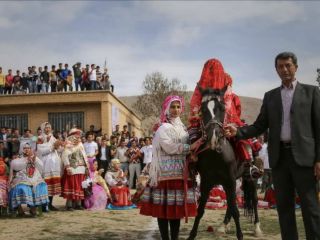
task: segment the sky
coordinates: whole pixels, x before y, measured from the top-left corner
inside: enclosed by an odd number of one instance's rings
[[[129,96],[143,93],[142,83],[148,73],[160,72],[169,79],[177,78],[192,91],[200,77],[204,63],[209,59],[216,58],[221,61],[226,71],[232,76],[234,82],[233,91],[241,96],[263,98],[264,92],[278,86],[280,82],[274,67],[274,58],[280,52],[291,51],[297,54],[299,64],[297,79],[302,82],[315,85],[317,76],[316,68],[320,68],[320,2],[312,1],[42,1],[0,1],[0,64],[6,72],[9,68],[25,71],[29,65],[42,66],[56,64],[60,62],[73,64],[79,61],[84,64],[93,63],[103,66],[106,59],[109,74],[117,96]]]

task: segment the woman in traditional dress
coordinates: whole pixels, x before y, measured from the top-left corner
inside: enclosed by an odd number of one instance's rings
[[[48,196],[48,192],[47,185],[41,175],[43,168],[43,164],[41,160],[35,156],[29,144],[25,144],[23,147],[23,157],[11,161],[10,170],[9,180],[10,186],[9,198],[10,208],[15,211],[17,209],[20,216],[25,215],[21,205],[26,203],[29,208],[30,206],[30,212],[32,216],[36,216],[36,207],[46,205],[49,203]]]
[[[106,207],[108,198],[110,198],[110,193],[105,181],[102,177],[101,174],[105,171],[101,168],[98,172],[98,165],[97,161],[89,162],[89,164],[90,169],[89,170],[90,176],[92,183],[92,195],[85,198],[85,207],[89,210],[104,210]]]
[[[179,96],[168,96],[165,100],[162,107],[162,112],[160,118],[160,125],[156,132],[152,143],[153,147],[153,158],[150,167],[150,185],[146,187],[142,197],[142,205],[140,213],[144,215],[155,217],[157,218],[162,240],[169,240],[169,224],[170,230],[171,240],[177,240],[179,235],[180,223],[180,219],[188,216],[192,217],[196,215],[197,210],[195,189],[193,188],[192,183],[184,174],[185,169],[186,157],[190,150],[189,139],[188,134],[184,125],[179,119],[184,107],[183,99]]]
[[[81,204],[81,201],[84,200],[84,191],[81,184],[85,180],[88,169],[88,164],[86,154],[83,146],[81,142],[81,135],[82,131],[78,129],[74,128],[69,131],[69,135],[67,139],[67,143],[62,154],[62,157],[64,172],[62,179],[62,194],[63,198],[67,199],[66,205],[67,211],[72,211],[73,209],[80,210],[84,209]]]
[[[130,192],[128,187],[127,186],[127,180],[126,176],[122,170],[121,168],[121,164],[119,160],[120,159],[113,159],[111,162],[111,169],[109,170],[105,176],[106,183],[110,186],[110,190],[112,199],[112,205],[116,207],[123,207],[130,206],[132,205]]]
[[[56,139],[52,134],[52,128],[49,122],[45,122],[41,125],[42,135],[38,137],[37,148],[37,155],[43,163],[43,167],[42,176],[47,184],[48,188],[49,200],[50,202],[48,208],[53,211],[57,211],[58,209],[52,205],[53,200],[53,196],[61,195],[61,159],[57,151],[62,144],[62,142],[56,140]]]

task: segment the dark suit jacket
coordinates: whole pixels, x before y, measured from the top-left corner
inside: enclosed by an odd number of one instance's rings
[[[296,163],[301,166],[309,167],[313,166],[315,162],[320,162],[320,93],[318,87],[304,84],[298,82],[296,86],[292,101],[291,112],[291,136],[292,152]],[[252,125],[239,128],[237,132],[237,138],[249,138],[260,135],[269,128],[268,149],[269,159],[270,165],[272,168],[276,167],[279,160],[280,146],[280,136],[283,116],[281,93],[281,88],[279,87],[266,93],[264,97],[260,113],[256,120]]]
[[[109,164],[111,161],[111,150],[110,146],[106,146],[105,151],[106,155],[106,159]],[[98,151],[97,160],[98,160],[100,161],[102,153],[101,150],[101,146],[98,147]]]

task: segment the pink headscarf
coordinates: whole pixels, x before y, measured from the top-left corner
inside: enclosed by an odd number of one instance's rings
[[[179,101],[181,106],[181,112],[185,111],[184,110],[184,102],[183,98],[177,95],[170,95],[166,97],[162,105],[162,108],[160,117],[160,121],[153,126],[153,131],[156,132],[156,131],[160,126],[163,123],[168,122],[169,112],[170,107],[171,103],[175,101]]]
[[[182,97],[175,95],[170,95],[168,96],[167,96],[162,105],[162,109],[160,117],[160,123],[163,123],[168,121],[169,111],[171,103],[175,101],[179,101],[181,106],[181,112],[185,111],[184,110],[184,101]]]

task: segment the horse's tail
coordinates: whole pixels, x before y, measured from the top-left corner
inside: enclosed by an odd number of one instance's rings
[[[256,204],[255,198],[256,196],[256,187],[255,180],[254,180],[249,176],[243,175],[242,180],[243,197],[243,201],[244,215],[250,218],[251,218],[251,222],[253,220],[254,210],[254,204]]]

